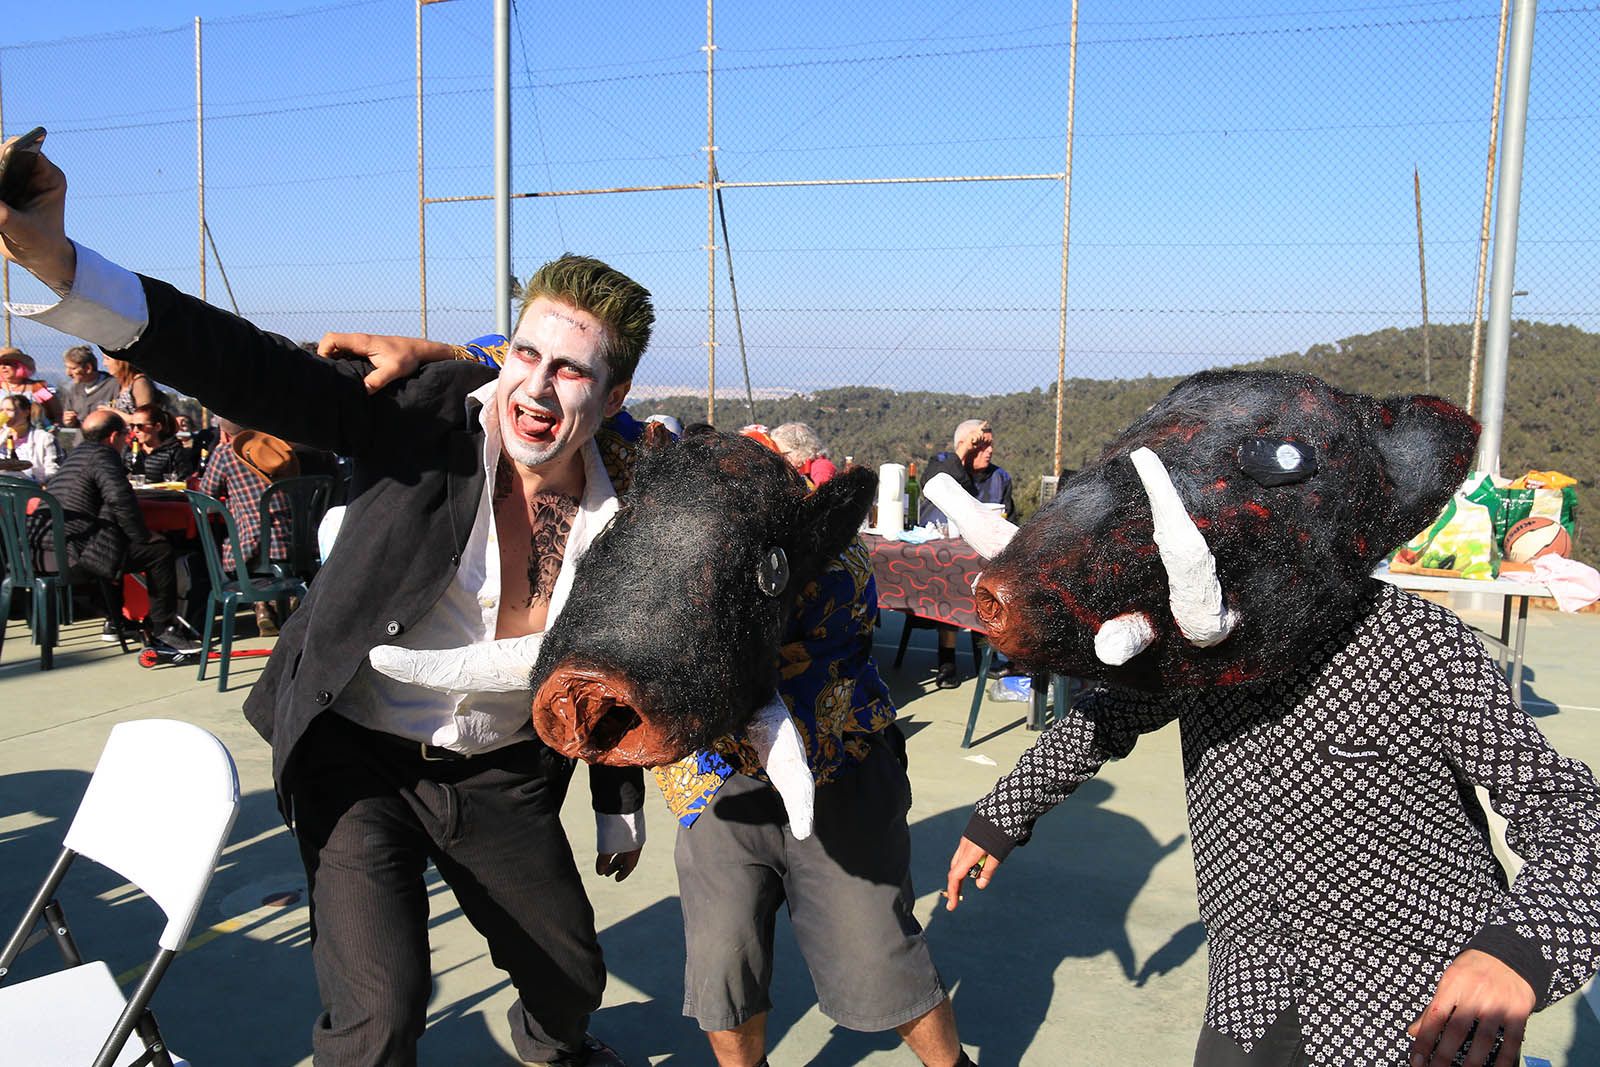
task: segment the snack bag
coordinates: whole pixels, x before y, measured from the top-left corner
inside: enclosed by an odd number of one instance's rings
[[[1446,504],[1440,515],[1430,526],[1397,550],[1390,562],[1390,571],[1397,573],[1417,573],[1445,577],[1491,580],[1497,576],[1500,555],[1495,523],[1499,501],[1490,478],[1474,474]]]

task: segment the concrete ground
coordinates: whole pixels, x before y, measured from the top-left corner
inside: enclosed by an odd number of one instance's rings
[[[932,644],[913,644],[902,670],[890,669],[899,621],[889,616],[879,636],[879,659],[900,703],[909,743],[915,799],[911,815],[917,909],[954,998],[964,1041],[983,1064],[1189,1064],[1205,997],[1205,944],[1197,913],[1176,730],[1155,734],[1041,822],[1035,841],[1009,861],[991,889],[947,915],[935,894],[972,804],[1030,743],[1021,704],[984,703],[974,749],[958,748],[974,682],[950,692],[932,689]],[[309,1028],[317,1009],[309,953],[303,877],[294,847],[273,806],[268,749],[244,722],[238,706],[263,661],[242,660],[228,694],[196,681],[192,667],[145,669],[98,640],[98,621],[68,627],[52,673],[41,673],[21,622],[11,622],[0,664],[0,924],[7,933],[56,852],[111,725],[130,718],[177,717],[202,725],[222,738],[238,762],[243,808],[186,951],[174,964],[154,1002],[173,1048],[196,1062],[241,1067],[309,1063]],[[604,1006],[591,1025],[635,1064],[702,1064],[710,1058],[694,1025],[680,1017],[682,932],[671,859],[672,823],[659,797],[651,793],[651,836],[638,872],[622,885],[587,876],[611,973]],[[512,1063],[504,1014],[513,993],[437,877],[431,881],[434,990],[420,1059],[432,1066]],[[1536,612],[1529,622],[1526,703],[1559,749],[1600,768],[1600,617]],[[892,1038],[838,1030],[819,1012],[804,965],[782,920],[769,1040],[775,1065],[914,1064]],[[155,906],[105,869],[82,862],[62,900],[81,946],[130,978],[147,958],[159,926]],[[1600,1064],[1600,998],[1579,995],[1533,1018],[1524,1051],[1530,1064]],[[581,865],[592,863],[593,831],[582,786],[573,789],[565,820]],[[54,950],[44,945],[22,957],[19,976],[55,965]]]

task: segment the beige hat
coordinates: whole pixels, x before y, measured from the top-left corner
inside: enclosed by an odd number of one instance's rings
[[[247,429],[233,437],[232,448],[242,461],[270,482],[298,476],[300,472],[298,459],[290,445],[281,439],[261,431]]]
[[[17,348],[10,346],[0,347],[0,362],[10,362],[15,363],[25,368],[30,376],[37,372],[37,366],[33,358]]]

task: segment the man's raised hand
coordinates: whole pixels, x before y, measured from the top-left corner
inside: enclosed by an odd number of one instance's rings
[[[960,902],[963,887],[973,870],[977,868],[976,885],[978,889],[986,889],[997,872],[1000,861],[991,856],[980,846],[963,836],[952,857],[948,874],[945,910],[954,911]]]
[[[375,367],[363,380],[369,394],[375,393],[386,386],[413,374],[423,363],[455,359],[455,351],[450,345],[429,340],[393,335],[375,335],[363,333],[329,333],[323,335],[317,346],[318,355],[327,358],[366,359]]]
[[[60,295],[70,292],[76,270],[76,251],[64,230],[64,208],[67,186],[63,172],[41,153],[19,204],[13,206],[0,201],[0,253],[34,275]]]
[[[1444,1067],[1454,1062],[1474,1024],[1472,1045],[1462,1063],[1462,1067],[1517,1067],[1526,1024],[1536,1002],[1534,991],[1522,977],[1495,956],[1470,948],[1459,955],[1444,972],[1432,1001],[1407,1031],[1413,1039],[1409,1060],[1410,1067]],[[1489,1060],[1497,1037],[1503,1030],[1503,1039],[1498,1055]]]

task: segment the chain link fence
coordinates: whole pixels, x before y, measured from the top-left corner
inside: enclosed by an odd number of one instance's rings
[[[833,437],[833,453],[871,462],[925,458],[969,415],[995,419],[1000,458],[1028,496],[1053,463],[1065,186],[1067,144],[1070,5],[942,3],[863,14],[845,3],[788,6],[738,2],[670,3],[611,13],[518,0],[512,18],[513,170],[513,208],[513,266],[522,276],[563,249],[599,255],[640,279],[657,294],[659,328],[634,385],[639,408],[704,418],[714,270],[717,422],[748,422],[804,417]],[[1065,342],[1064,465],[1074,467],[1180,374],[1286,356],[1351,388],[1429,390],[1466,402],[1501,10],[1495,0],[1293,5],[1251,14],[1229,4],[1146,16],[1124,5],[1084,5],[1078,41]],[[424,191],[431,200],[491,193],[492,30],[488,0],[413,5],[367,1],[203,23],[205,213],[217,251],[200,270],[194,26],[0,47],[5,129],[50,126],[49,151],[72,176],[71,230],[118,260],[171,281],[298,340],[336,328],[416,334],[421,328],[417,215],[417,23],[422,25]],[[1505,468],[1562,466],[1592,488],[1600,467],[1597,420],[1600,241],[1592,160],[1600,157],[1600,7],[1549,3],[1538,12],[1522,206]],[[495,280],[491,204],[469,199],[425,207],[428,333],[460,340],[491,330]],[[64,339],[13,319],[11,337],[56,375]],[[724,215],[713,220],[706,188],[709,91]],[[1424,344],[1418,227],[1425,246],[1429,337]],[[642,186],[691,188],[564,195]]]

